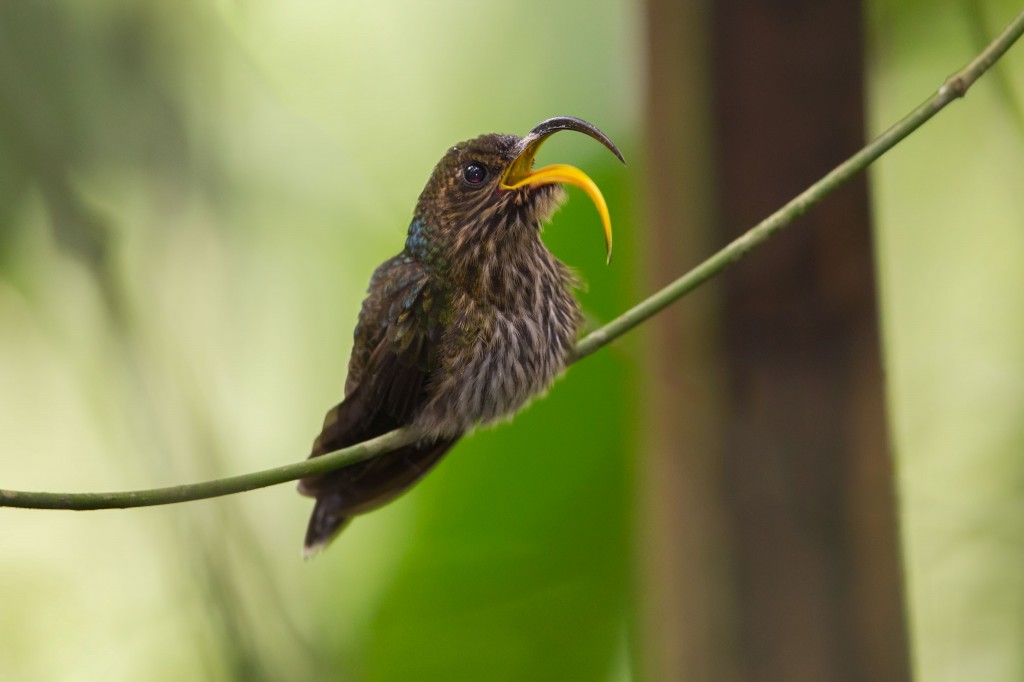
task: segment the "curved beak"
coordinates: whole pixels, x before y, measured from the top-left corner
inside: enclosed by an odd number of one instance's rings
[[[575,117],[556,117],[544,121],[535,127],[521,140],[517,155],[501,179],[500,187],[506,191],[528,186],[539,186],[549,184],[567,184],[580,188],[591,198],[601,217],[606,241],[607,261],[610,261],[612,245],[612,232],[609,212],[604,198],[595,182],[582,171],[570,165],[560,164],[546,166],[537,170],[532,170],[535,157],[543,142],[554,133],[561,130],[572,130],[586,134],[604,145],[624,164],[624,159],[617,148],[606,135],[593,125]]]

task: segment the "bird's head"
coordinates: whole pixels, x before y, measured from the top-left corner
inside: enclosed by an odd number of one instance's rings
[[[522,138],[512,135],[488,134],[456,145],[449,150],[436,166],[418,201],[414,223],[426,228],[456,251],[486,243],[513,242],[520,238],[534,236],[566,198],[561,185],[573,185],[587,193],[597,208],[603,224],[607,253],[610,259],[612,240],[611,224],[606,203],[596,184],[582,171],[572,166],[559,164],[533,170],[535,156],[543,142],[554,133],[561,130],[574,130],[588,135],[601,143],[624,162],[622,155],[608,137],[593,125],[573,117],[555,117],[542,122]]]

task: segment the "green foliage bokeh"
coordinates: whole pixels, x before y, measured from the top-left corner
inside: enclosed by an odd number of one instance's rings
[[[639,98],[635,10],[624,3],[520,3],[514,7],[465,3],[88,3],[12,1],[0,6],[0,405],[4,485],[29,489],[116,489],[168,484],[267,467],[304,458],[324,412],[340,398],[357,309],[374,266],[400,249],[416,195],[448,145],[485,132],[523,132],[550,115],[577,115],[599,124],[630,155]],[[0,539],[0,661],[16,679],[599,679],[622,666],[632,587],[630,475],[633,365],[614,349],[582,364],[516,421],[466,439],[418,489],[378,514],[359,519],[324,556],[304,564],[298,552],[310,503],[286,486],[234,498],[128,514],[67,515],[8,512]],[[591,284],[583,303],[594,321],[606,320],[633,299],[627,173],[600,147],[581,137],[546,144],[544,159],[581,165],[599,181],[610,203],[618,239],[613,268],[605,268],[598,216],[584,196],[575,194],[549,230],[548,243]]]

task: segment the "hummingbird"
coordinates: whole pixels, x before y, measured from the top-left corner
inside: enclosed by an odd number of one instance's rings
[[[584,318],[573,291],[581,285],[576,275],[544,246],[540,231],[566,199],[565,184],[581,188],[595,204],[602,222],[608,262],[611,256],[612,234],[608,207],[598,187],[583,171],[564,163],[533,169],[538,149],[553,133],[564,130],[581,132],[600,142],[625,164],[617,147],[596,126],[574,117],[554,117],[539,123],[527,135],[486,134],[450,147],[437,164],[417,202],[402,251],[376,268],[359,313],[342,401],[328,412],[309,457],[316,457],[406,426],[414,428],[419,440],[349,467],[300,480],[299,493],[316,498],[305,538],[304,555],[308,557],[323,549],[356,515],[375,510],[403,493],[427,474],[464,434],[476,427],[508,418],[551,386],[571,361]]]

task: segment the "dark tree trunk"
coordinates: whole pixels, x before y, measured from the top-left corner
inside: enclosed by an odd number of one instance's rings
[[[710,286],[656,319],[648,328],[650,381],[649,440],[640,482],[644,486],[645,674],[653,682],[684,680],[901,680],[909,678],[892,467],[886,437],[867,189],[863,176],[837,193]],[[647,115],[648,260],[652,285],[666,282],[761,219],[864,144],[863,37],[860,4],[837,0],[756,1],[646,0],[649,43]]]
[[[726,359],[726,462],[736,563],[738,637],[742,678],[762,680],[897,680],[909,678],[892,467],[887,443],[867,183],[861,175],[725,277],[721,335]],[[801,0],[767,3],[754,0],[714,3],[714,73],[719,171],[718,200],[721,241],[731,240],[864,144],[863,33],[861,4],[844,0]]]

